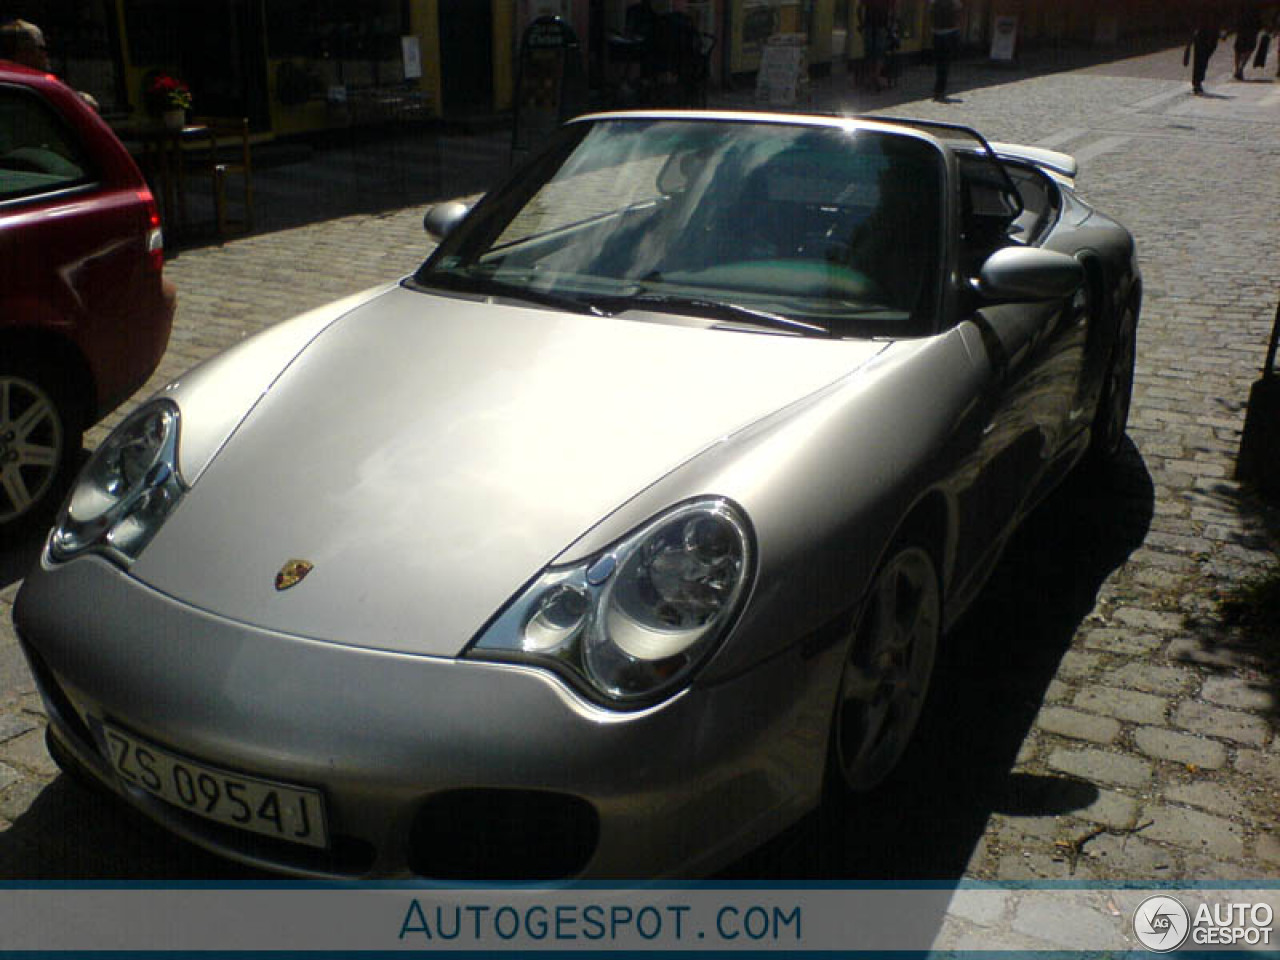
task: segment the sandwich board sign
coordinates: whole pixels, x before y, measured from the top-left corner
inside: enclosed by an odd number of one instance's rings
[[[1015,54],[1018,20],[1017,15],[1003,15],[995,17],[990,53],[990,60],[998,62],[1013,62]]]
[[[785,34],[772,36],[764,45],[757,77],[756,100],[775,105],[784,105],[796,103],[807,79],[807,35]]]
[[[516,88],[514,121],[512,136],[512,163],[517,162],[536,150],[563,122],[579,112],[585,100],[585,88],[580,46],[575,32],[562,18],[541,15],[526,28],[522,39]]]

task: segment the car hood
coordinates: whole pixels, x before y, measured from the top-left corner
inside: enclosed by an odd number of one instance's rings
[[[453,657],[523,584],[611,511],[708,446],[850,373],[883,349],[883,343],[808,339],[692,328],[634,318],[603,318],[442,297],[395,288],[357,307],[309,341],[261,397],[133,567],[132,575],[179,600],[223,616],[293,635],[402,652]],[[314,564],[308,578],[289,590],[276,590],[276,573],[293,558]]]

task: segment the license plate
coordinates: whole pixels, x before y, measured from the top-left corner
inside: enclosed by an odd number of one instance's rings
[[[328,844],[322,797],[318,791],[221,770],[164,749],[110,725],[103,726],[110,747],[113,767],[122,780],[197,816],[251,832],[313,847],[327,848]]]

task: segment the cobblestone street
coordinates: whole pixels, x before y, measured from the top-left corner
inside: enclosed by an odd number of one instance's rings
[[[1207,97],[1191,97],[1178,49],[1081,67],[1030,60],[1017,70],[962,63],[953,70],[953,103],[930,101],[931,69],[910,66],[899,87],[878,98],[854,93],[842,75],[814,83],[812,108],[928,117],[972,124],[993,140],[1035,144],[1075,154],[1081,165],[1079,192],[1136,234],[1145,284],[1130,451],[1101,488],[1073,480],[1039,509],[1019,535],[980,601],[949,640],[924,749],[900,784],[851,808],[820,811],[727,874],[737,879],[923,879],[1158,881],[1256,880],[1280,877],[1280,627],[1264,638],[1224,616],[1222,602],[1276,561],[1280,516],[1232,480],[1249,387],[1259,374],[1280,288],[1280,82],[1253,70],[1252,82],[1231,82],[1222,49],[1211,64]],[[252,872],[195,851],[58,774],[44,747],[41,710],[10,625],[10,606],[37,543],[0,552],[0,879],[252,877]],[[428,250],[420,204],[346,216],[181,252],[166,268],[180,292],[178,323],[163,365],[139,400],[196,362],[281,319],[412,270]],[[939,933],[941,946],[963,946],[978,926],[1007,926],[1010,948],[1070,948],[1073,925],[1102,908],[1084,898],[1052,919],[1010,914],[958,916]],[[484,135],[463,150],[487,146],[486,161],[499,170],[506,135]],[[263,192],[297,177],[283,167],[262,172]],[[449,186],[449,163],[478,164],[435,153],[439,189]],[[755,107],[750,93],[733,93],[714,105]],[[94,429],[86,445],[98,443],[110,423]]]

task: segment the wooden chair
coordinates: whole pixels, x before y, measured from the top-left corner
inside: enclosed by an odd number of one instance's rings
[[[233,225],[243,232],[251,232],[254,224],[254,198],[252,176],[252,160],[248,118],[198,117],[192,123],[207,128],[209,144],[209,169],[213,183],[213,195],[219,238],[225,241]],[[228,215],[227,178],[239,174],[243,183],[243,200],[242,217],[233,220]],[[220,151],[220,142],[228,148],[226,157]]]

